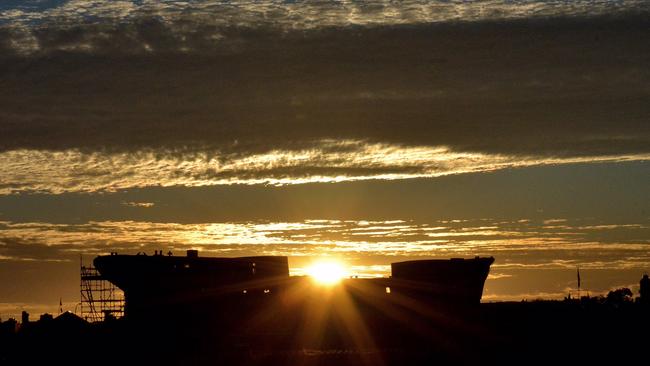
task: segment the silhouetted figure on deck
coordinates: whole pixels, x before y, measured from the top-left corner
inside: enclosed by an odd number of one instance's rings
[[[649,274],[644,274],[644,275],[640,281],[640,287],[639,291],[640,297],[640,303],[644,305],[650,305],[650,279],[648,275]]]

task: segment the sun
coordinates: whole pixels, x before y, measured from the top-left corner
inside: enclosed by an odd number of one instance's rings
[[[338,262],[334,261],[319,261],[314,263],[306,269],[307,274],[317,283],[323,285],[330,286],[335,284],[339,282],[346,276],[346,272],[342,264]]]

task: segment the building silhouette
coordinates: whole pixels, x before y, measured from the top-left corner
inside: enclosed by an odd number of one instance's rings
[[[646,305],[650,304],[650,279],[648,275],[649,274],[644,274],[644,275],[640,281],[640,287],[639,291],[640,297],[640,303]]]

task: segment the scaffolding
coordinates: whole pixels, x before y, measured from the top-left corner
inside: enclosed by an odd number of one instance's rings
[[[80,259],[80,294],[81,298],[80,305],[80,309],[81,317],[90,322],[100,322],[110,319],[121,318],[124,314],[124,296],[123,292],[110,282],[102,277],[101,273],[95,268],[91,266],[84,266],[82,256]]]

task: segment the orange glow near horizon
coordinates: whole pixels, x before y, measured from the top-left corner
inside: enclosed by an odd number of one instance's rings
[[[331,286],[340,282],[346,275],[346,271],[342,263],[334,260],[323,260],[312,263],[306,270],[307,274],[317,283],[326,286]]]

